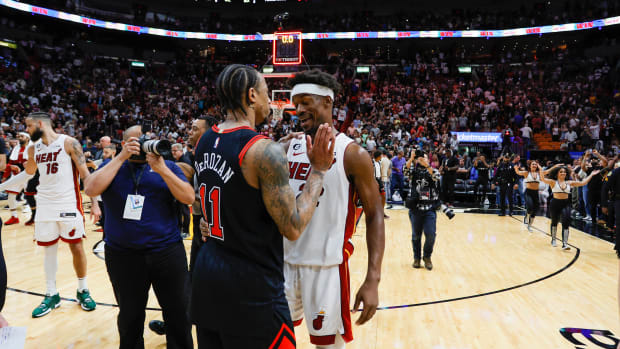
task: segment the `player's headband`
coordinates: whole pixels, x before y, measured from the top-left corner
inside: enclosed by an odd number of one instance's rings
[[[296,84],[293,88],[291,94],[291,100],[295,95],[302,94],[312,94],[322,96],[327,96],[331,97],[332,101],[334,100],[334,91],[327,87],[321,85],[310,83],[302,83],[300,84]]]
[[[26,136],[24,137],[30,138],[30,135],[26,132],[19,132],[19,135]]]

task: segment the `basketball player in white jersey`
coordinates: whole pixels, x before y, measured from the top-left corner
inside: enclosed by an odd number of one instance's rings
[[[35,218],[35,241],[45,249],[45,268],[47,290],[44,300],[32,313],[33,318],[47,315],[51,310],[60,306],[60,298],[56,288],[57,252],[59,239],[68,243],[73,257],[73,263],[78,279],[77,299],[83,310],[90,311],[95,310],[96,304],[90,296],[86,281],[87,263],[82,241],[85,235],[84,220],[80,190],[80,176],[84,179],[89,175],[80,143],[72,137],[55,133],[52,128],[49,114],[38,112],[29,114],[26,120],[27,130],[34,144],[28,148],[28,159],[25,165],[25,170],[15,180],[26,180],[32,177],[38,169],[41,178],[36,197],[38,207]],[[95,221],[99,219],[101,213],[96,200],[92,200],[91,216]]]
[[[356,322],[359,326],[372,318],[378,305],[378,291],[384,247],[384,219],[382,202],[369,153],[344,134],[333,129],[335,140],[335,158],[331,168],[325,175],[322,193],[311,221],[299,239],[295,241],[284,240],[284,261],[285,291],[294,324],[299,325],[305,316],[311,342],[319,348],[344,348],[345,344],[353,339],[351,324],[348,260],[353,251],[351,240],[357,220],[356,213],[356,202],[360,197],[366,216],[366,234],[368,249],[368,268],[365,280],[356,296],[353,308],[357,309],[360,303],[364,304],[363,312]],[[308,135],[314,137],[319,125],[326,123],[332,126],[332,113],[334,97],[341,87],[332,75],[315,70],[297,73],[289,82],[293,87],[291,94],[302,129]],[[282,143],[287,150],[290,172],[289,183],[298,195],[302,191],[306,178],[310,172],[310,162],[307,157],[305,137],[289,136]]]
[[[18,143],[11,151],[9,155],[8,168],[4,173],[3,177],[3,181],[8,180],[13,175],[15,175],[22,171],[24,165],[27,160],[27,149],[29,145],[31,145],[29,133],[21,132],[17,136]],[[8,204],[11,214],[11,218],[5,222],[5,225],[11,225],[19,223],[19,220],[17,212],[17,197],[26,187],[25,183],[6,188],[6,191],[8,195]]]

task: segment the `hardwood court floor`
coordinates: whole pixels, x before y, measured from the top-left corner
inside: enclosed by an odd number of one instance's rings
[[[550,246],[550,238],[542,232],[548,232],[548,218],[536,218],[535,226],[542,231],[528,232],[519,219],[486,214],[460,213],[451,221],[442,214],[438,216],[438,235],[433,256],[434,270],[412,269],[411,232],[406,210],[389,210],[390,219],[386,221],[386,247],[380,291],[381,307],[404,306],[400,308],[379,310],[371,321],[363,326],[354,326],[355,339],[348,348],[576,348],[558,332],[565,327],[618,331],[618,312],[616,296],[618,264],[611,244],[571,228],[570,243],[581,250],[573,248],[568,252]],[[60,308],[40,319],[31,319],[30,313],[41,300],[40,296],[8,290],[6,304],[3,313],[12,326],[26,326],[28,330],[26,348],[118,348],[116,324],[117,308],[100,304],[93,313],[84,312],[74,303],[65,300]],[[2,236],[8,271],[8,287],[38,293],[44,293],[43,250],[32,242],[33,228],[21,225],[4,227]],[[93,298],[100,303],[115,304],[104,263],[92,253],[92,245],[100,239],[100,233],[93,233],[94,225],[87,223],[88,238],[85,242],[88,257],[89,285]],[[365,275],[366,265],[365,227],[363,217],[354,239],[356,249],[351,261],[351,277],[352,299]],[[61,243],[59,254],[58,288],[62,297],[74,299],[77,284],[68,247]],[[146,325],[150,319],[161,319],[161,312],[149,309],[146,313],[144,338],[147,348],[165,348],[165,338],[152,333]],[[296,328],[299,348],[310,348],[304,319],[302,326]],[[503,292],[451,301],[455,298],[474,296],[526,284],[533,283]],[[582,336],[575,335],[585,345],[578,348],[598,348]],[[151,290],[150,307],[159,308]],[[4,220],[8,219],[8,210],[1,211]],[[611,344],[609,339],[597,337],[601,342]],[[188,252],[190,243],[185,241]]]

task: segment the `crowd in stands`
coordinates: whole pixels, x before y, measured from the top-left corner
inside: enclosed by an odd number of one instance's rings
[[[555,140],[564,141],[562,147],[571,150],[595,148],[603,152],[618,145],[613,137],[615,125],[619,122],[618,95],[614,91],[614,79],[618,70],[616,62],[601,58],[581,58],[559,49],[545,62],[533,61],[517,65],[497,64],[480,67],[470,76],[457,75],[446,62],[455,58],[437,50],[419,53],[410,61],[403,60],[400,66],[383,68],[372,67],[370,74],[356,74],[353,62],[341,58],[335,73],[345,89],[335,102],[334,116],[344,130],[371,151],[381,146],[401,150],[412,143],[432,149],[444,146],[454,148],[459,145],[450,140],[449,131],[509,131],[522,156],[531,145],[533,133],[548,132]],[[95,141],[104,134],[119,138],[117,131],[142,119],[152,119],[159,136],[177,141],[185,139],[190,122],[202,114],[222,118],[212,85],[222,65],[206,61],[195,56],[143,71],[130,70],[128,62],[94,57],[84,54],[74,45],[52,47],[29,42],[19,42],[23,57],[14,50],[10,59],[13,64],[0,68],[0,112],[6,131],[17,132],[23,128],[23,116],[33,110],[50,111],[58,128],[83,141]],[[270,125],[265,131],[274,139],[295,128],[294,120],[286,113],[284,122]],[[282,88],[283,81],[270,80],[271,88]]]
[[[620,125],[619,94],[614,90],[618,67],[617,62],[604,58],[586,58],[572,53],[569,48],[557,48],[549,51],[545,60],[524,59],[518,64],[505,64],[510,54],[505,52],[495,63],[477,67],[472,75],[458,75],[453,64],[459,61],[459,51],[448,53],[437,50],[423,51],[396,66],[386,67],[372,66],[369,74],[356,74],[355,60],[337,59],[334,73],[343,86],[343,91],[336,99],[333,113],[336,126],[369,151],[383,150],[394,155],[402,151],[406,157],[414,146],[430,153],[431,166],[438,169],[445,160],[447,151],[452,150],[461,164],[458,178],[472,181],[475,177],[472,166],[475,155],[462,147],[452,131],[499,132],[508,136],[492,151],[486,151],[490,162],[506,151],[527,157],[528,150],[537,149],[532,135],[546,132],[554,139],[562,142],[561,150],[595,150],[611,159],[618,150],[617,130]],[[51,113],[56,131],[68,134],[82,142],[85,150],[95,154],[100,146],[97,142],[104,134],[120,141],[122,130],[143,120],[153,120],[153,137],[183,144],[186,152],[190,150],[186,142],[192,120],[201,116],[223,119],[214,91],[214,81],[223,65],[188,53],[184,59],[143,70],[131,70],[127,61],[89,56],[70,43],[53,46],[22,40],[17,51],[2,51],[6,64],[0,67],[0,116],[3,137],[11,139],[25,129],[24,118],[29,112],[39,110]],[[294,113],[285,113],[282,121],[261,125],[261,132],[275,140],[298,128]],[[270,80],[271,88],[281,88],[285,81]],[[548,156],[540,161],[569,161]]]

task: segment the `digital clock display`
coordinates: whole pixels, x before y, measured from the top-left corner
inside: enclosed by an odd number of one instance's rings
[[[297,65],[302,63],[302,32],[274,32],[273,51],[273,65]]]

